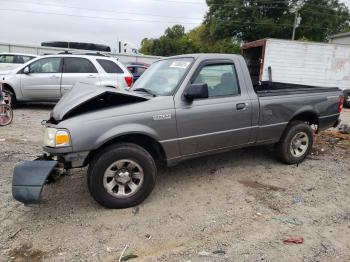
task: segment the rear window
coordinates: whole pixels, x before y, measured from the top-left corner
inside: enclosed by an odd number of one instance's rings
[[[97,71],[94,65],[88,59],[75,57],[68,58],[64,57],[63,73],[97,73]]]
[[[14,63],[14,56],[12,55],[0,55],[0,63]]]
[[[124,71],[114,62],[109,60],[101,59],[97,59],[98,64],[99,63],[106,73],[124,73]]]

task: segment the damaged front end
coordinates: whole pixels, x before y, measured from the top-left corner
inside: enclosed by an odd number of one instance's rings
[[[41,199],[41,195],[43,187],[48,180],[50,175],[54,172],[58,164],[58,161],[52,160],[36,160],[32,161],[24,161],[16,165],[14,169],[13,175],[12,186],[12,194],[15,199],[27,205],[34,205],[39,204]]]
[[[58,175],[59,176],[66,170],[78,167],[82,167],[89,152],[75,149],[76,151],[73,150],[71,139],[75,140],[70,134],[69,130],[64,127],[62,129],[60,123],[69,118],[99,110],[138,102],[146,101],[150,98],[141,94],[109,88],[92,86],[85,84],[79,83],[59,101],[51,113],[49,120],[42,123],[46,126],[44,142],[44,151],[48,154],[32,161],[24,161],[16,165],[14,169],[12,183],[12,192],[14,199],[30,206],[39,204],[41,199],[41,195],[44,185]]]
[[[142,102],[149,100],[151,97],[144,94],[112,88],[106,87],[99,87],[82,83],[77,83],[71,91],[64,95],[51,112],[49,122],[53,123],[57,123],[66,119],[85,113],[96,111],[103,109],[135,103]]]

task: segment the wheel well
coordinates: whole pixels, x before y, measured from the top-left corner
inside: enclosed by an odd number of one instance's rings
[[[100,147],[96,150],[90,152],[90,153],[86,159],[84,165],[88,164],[93,157],[99,152],[108,146],[117,143],[122,142],[126,142],[133,143],[140,146],[149,152],[154,159],[158,160],[163,161],[166,159],[166,155],[164,150],[162,146],[161,146],[159,142],[149,136],[141,134],[129,134],[127,135],[123,135],[115,138],[105,143]]]
[[[8,90],[14,94],[15,97],[16,95],[13,88],[9,85],[6,83],[4,83],[3,86],[4,89]]]
[[[290,122],[295,121],[302,121],[310,125],[317,125],[318,127],[319,121],[319,120],[316,114],[312,112],[303,112],[293,117]]]

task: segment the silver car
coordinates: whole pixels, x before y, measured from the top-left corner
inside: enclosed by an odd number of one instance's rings
[[[0,53],[0,71],[9,71],[19,67],[20,66],[25,63],[37,57],[38,56],[20,53]]]
[[[1,75],[1,81],[5,90],[10,94],[12,103],[29,101],[44,102],[56,102],[78,82],[108,87],[126,89],[131,87],[134,79],[125,66],[113,58],[100,55],[64,54],[57,55],[48,55],[37,58],[27,63],[5,75]]]

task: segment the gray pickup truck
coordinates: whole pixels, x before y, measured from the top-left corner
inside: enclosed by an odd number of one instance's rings
[[[91,86],[86,84],[78,84],[60,100],[51,113],[50,118],[45,122],[44,155],[33,161],[24,161],[15,167],[12,184],[14,198],[26,204],[36,204],[40,202],[42,188],[47,181],[59,171],[88,166],[87,184],[92,195],[97,202],[108,208],[125,208],[139,204],[150,194],[155,184],[157,174],[156,161],[162,161],[171,166],[185,160],[239,148],[267,144],[275,144],[276,154],[281,161],[287,164],[294,164],[302,162],[311,150],[313,142],[313,125],[317,131],[338,125],[344,97],[341,90],[337,88],[328,88],[272,83],[263,83],[253,86],[245,61],[241,56],[218,54],[196,54],[171,57],[156,61],[141,77],[130,91],[125,91]]]

